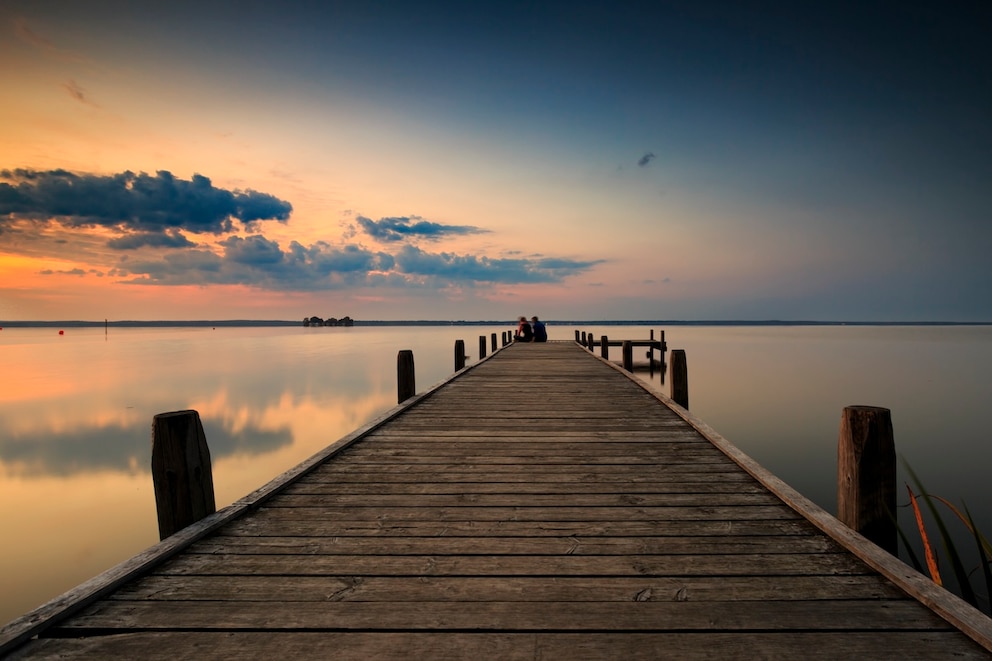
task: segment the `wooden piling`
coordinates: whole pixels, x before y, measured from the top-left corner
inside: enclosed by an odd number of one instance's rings
[[[402,403],[416,394],[414,357],[412,350],[402,350],[398,352],[397,363],[397,383],[398,403]]]
[[[455,341],[454,352],[454,368],[456,372],[464,368],[466,363],[465,345],[464,340],[459,339]]]
[[[622,364],[624,369],[629,372],[633,372],[633,346],[630,340],[624,340],[622,346]],[[649,359],[650,361],[650,354]]]
[[[581,342],[580,342],[584,347],[587,346],[587,335],[585,331],[581,331]]]
[[[487,344],[485,336],[479,336],[479,358],[480,360],[486,357],[487,353]]]
[[[491,351],[495,353],[498,348],[497,339],[497,335],[494,331],[492,334],[491,332]]]
[[[580,342],[580,331],[577,329],[575,329],[575,340],[577,343]]]
[[[590,352],[594,352],[594,338],[591,332],[586,333],[587,343],[587,347]]]
[[[600,343],[601,353],[601,357],[605,359],[609,359],[609,343],[608,336],[602,335]]]
[[[158,520],[160,539],[164,539],[216,511],[210,455],[202,425],[197,410],[184,410],[158,414],[153,417],[152,430],[152,473]]]
[[[684,408],[688,409],[687,365],[685,351],[678,349],[674,349],[671,353],[670,363],[669,367],[670,373],[670,392],[671,399]]]
[[[847,406],[842,412],[838,445],[838,519],[890,553],[896,554],[898,550],[897,533],[895,521],[896,505],[896,459],[890,409],[867,406]]]

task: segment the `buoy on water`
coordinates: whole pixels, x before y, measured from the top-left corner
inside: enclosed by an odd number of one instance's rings
[[[59,330],[59,335],[64,335],[64,330]]]

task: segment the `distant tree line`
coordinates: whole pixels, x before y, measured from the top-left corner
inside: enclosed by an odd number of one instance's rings
[[[333,326],[343,326],[350,327],[354,325],[354,320],[347,316],[339,319],[333,317],[325,319],[316,316],[312,316],[303,319],[303,325],[306,327]]]

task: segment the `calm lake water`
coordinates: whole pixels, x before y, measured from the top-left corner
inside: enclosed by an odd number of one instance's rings
[[[150,473],[150,424],[155,413],[185,409],[199,410],[211,451],[218,508],[233,502],[396,404],[396,355],[401,348],[414,350],[418,392],[447,377],[453,370],[453,343],[460,338],[475,359],[479,336],[512,329],[507,326],[304,328],[110,328],[35,329],[7,328],[0,331],[3,372],[0,388],[0,621],[7,622],[159,541]],[[755,459],[829,512],[836,509],[836,444],[842,407],[857,404],[891,408],[898,455],[915,469],[930,491],[969,505],[981,529],[992,532],[992,506],[987,479],[992,467],[992,388],[987,377],[992,365],[992,326],[673,326],[665,328],[669,347],[687,350],[690,410]],[[647,339],[649,326],[585,326],[580,329],[615,339]],[[550,325],[550,339],[574,339],[574,327]],[[645,371],[638,376],[666,394],[669,386]],[[900,485],[908,480],[900,465]]]

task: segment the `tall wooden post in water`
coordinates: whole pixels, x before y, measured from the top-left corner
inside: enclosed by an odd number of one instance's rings
[[[397,363],[397,388],[398,404],[416,395],[414,358],[412,350],[402,350],[398,352]]]
[[[896,459],[890,409],[866,406],[847,406],[842,411],[838,444],[838,519],[892,554],[898,551],[897,533],[895,521],[896,505]]]
[[[197,410],[184,410],[155,415],[152,424],[152,473],[160,536],[162,540],[216,511],[210,455],[202,425]]]
[[[688,409],[687,365],[685,351],[678,349],[673,349],[671,353],[669,369],[671,399],[684,408]]]

